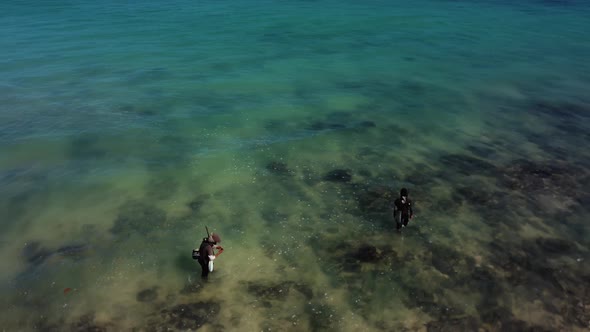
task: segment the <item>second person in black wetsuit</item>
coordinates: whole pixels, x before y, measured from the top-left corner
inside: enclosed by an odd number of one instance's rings
[[[393,206],[393,216],[396,223],[396,227],[399,232],[403,226],[404,227],[408,225],[409,220],[413,218],[412,201],[408,197],[408,191],[406,188],[402,188],[400,192],[400,197],[395,200]]]

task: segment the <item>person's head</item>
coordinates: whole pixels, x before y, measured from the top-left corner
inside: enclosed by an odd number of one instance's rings
[[[208,239],[209,242],[216,244],[221,242],[221,239],[219,235],[215,233],[211,233]]]
[[[402,188],[400,191],[400,197],[407,197],[408,195],[408,190],[406,188]]]

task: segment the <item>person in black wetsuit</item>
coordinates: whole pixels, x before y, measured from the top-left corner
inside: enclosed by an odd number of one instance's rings
[[[393,216],[396,223],[396,227],[399,232],[402,227],[404,227],[408,225],[409,220],[413,218],[412,201],[408,197],[408,191],[406,188],[402,188],[400,192],[400,197],[395,200],[393,207]]]
[[[197,260],[201,266],[202,270],[201,278],[207,278],[209,273],[213,270],[211,265],[211,271],[208,264],[213,261],[223,252],[223,248],[217,244],[221,242],[220,235],[213,233],[209,236],[205,238],[204,237],[199,249],[193,249],[193,258]],[[216,249],[220,250],[216,253],[214,252],[215,248]]]

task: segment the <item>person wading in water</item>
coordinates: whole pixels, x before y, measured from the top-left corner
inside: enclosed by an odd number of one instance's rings
[[[201,278],[205,279],[208,277],[209,273],[213,271],[213,261],[225,250],[218,244],[222,241],[218,234],[214,233],[209,234],[207,227],[207,237],[203,238],[201,245],[198,249],[193,249],[192,257],[198,261],[201,266],[202,270]],[[214,250],[218,250],[217,254]]]
[[[408,224],[409,220],[413,218],[412,201],[408,197],[408,191],[406,188],[402,188],[400,192],[400,197],[395,200],[393,206],[393,216],[396,223],[396,227],[398,231],[401,231],[401,228],[406,227]]]

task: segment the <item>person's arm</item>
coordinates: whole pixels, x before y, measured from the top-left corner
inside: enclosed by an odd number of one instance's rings
[[[215,257],[217,257],[222,253],[223,253],[224,250],[222,246],[218,245],[215,245],[214,247],[219,250],[215,255]]]
[[[411,220],[413,217],[413,211],[412,206],[413,204],[412,203],[414,202],[410,201],[408,205],[409,209],[409,216]]]

